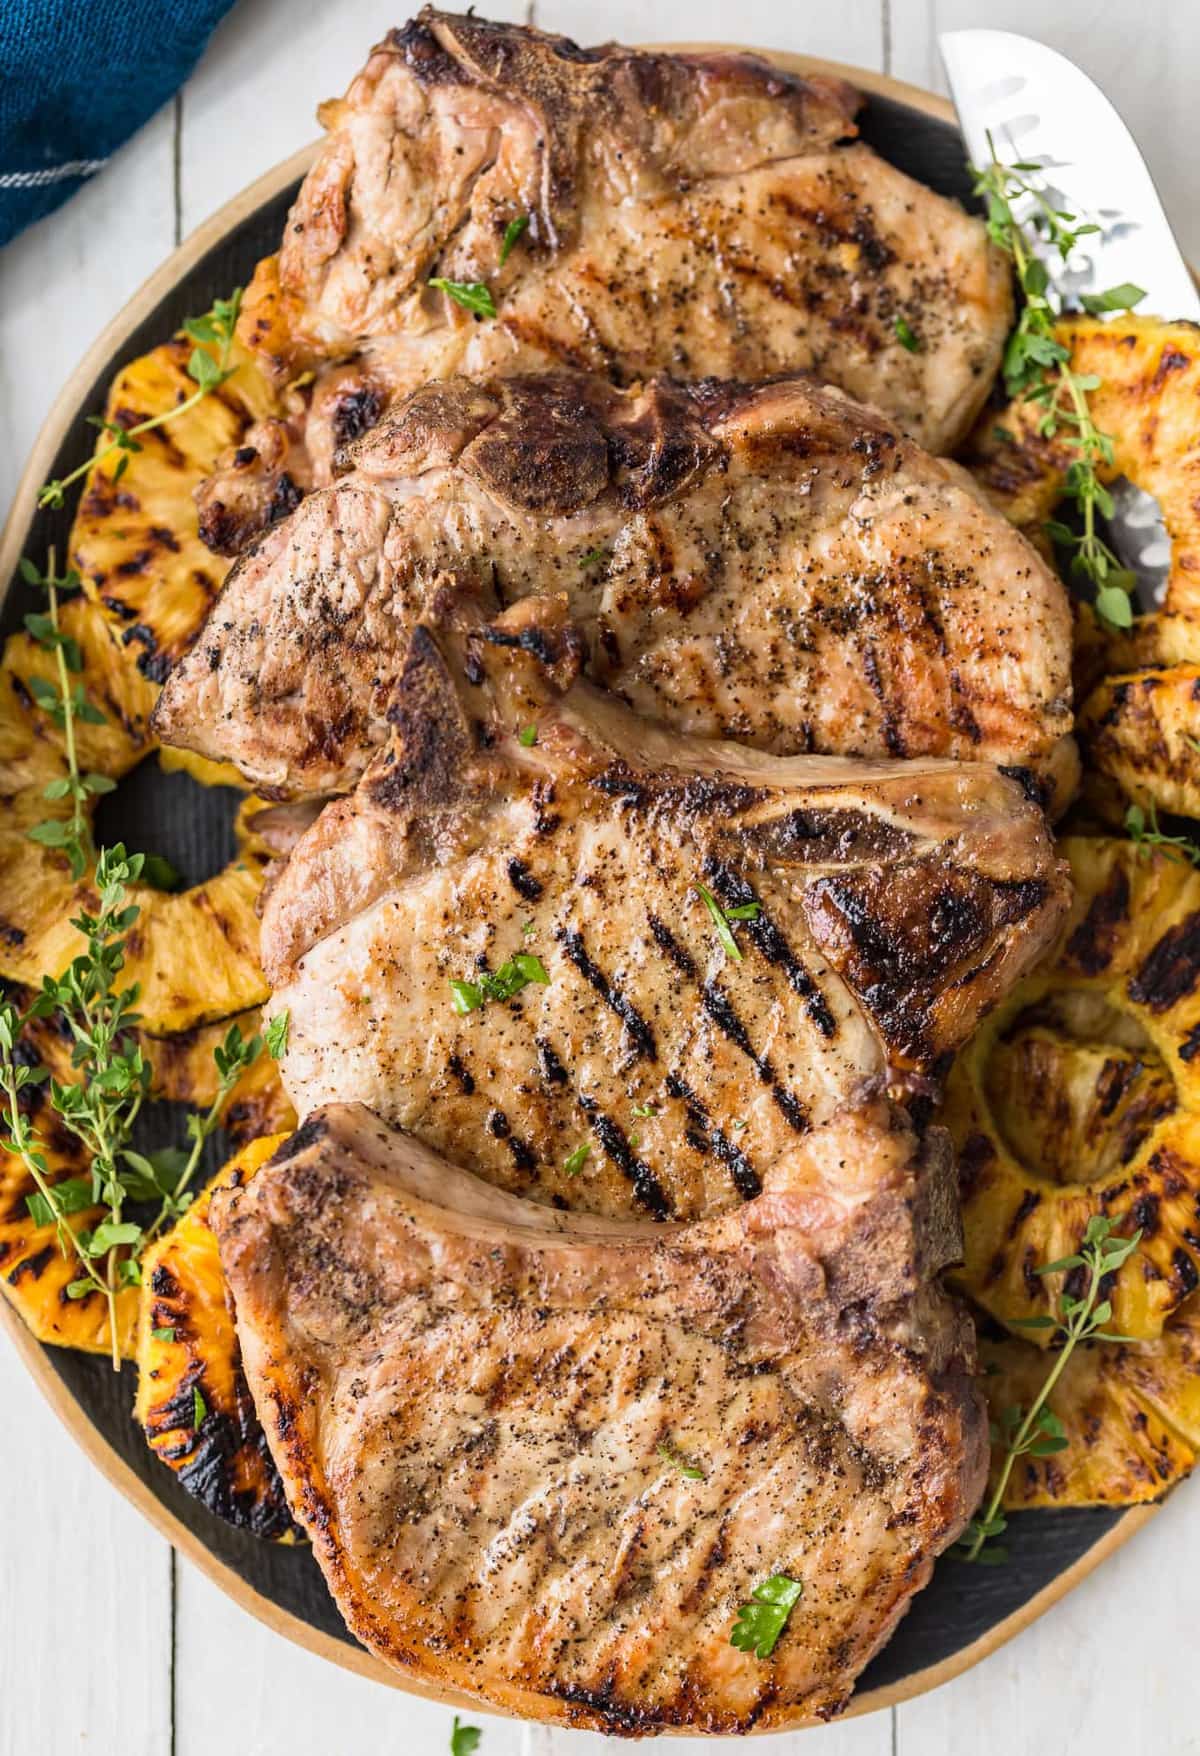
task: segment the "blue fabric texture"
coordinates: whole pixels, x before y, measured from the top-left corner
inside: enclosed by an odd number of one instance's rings
[[[190,73],[216,24],[233,0],[0,0],[0,245],[61,203],[169,98]]]

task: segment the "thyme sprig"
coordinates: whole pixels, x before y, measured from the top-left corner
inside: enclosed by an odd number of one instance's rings
[[[235,368],[230,364],[243,290],[236,287],[229,299],[216,299],[209,311],[200,317],[186,319],[181,327],[194,345],[185,370],[197,388],[184,400],[127,428],[118,421],[98,416],[89,417],[89,423],[109,436],[109,442],[66,476],[48,482],[39,490],[38,507],[62,508],[66,490],[98,464],[116,453],[120,454],[112,479],[117,482],[126,470],[130,456],[142,450],[141,437],[184,414],[228,380]]]
[[[1138,859],[1149,860],[1156,849],[1162,851],[1167,858],[1200,866],[1200,845],[1183,834],[1173,835],[1160,830],[1156,806],[1152,801],[1147,810],[1133,803],[1128,807],[1124,819],[1124,827],[1135,847]]]
[[[1022,1456],[1047,1457],[1068,1447],[1063,1424],[1048,1402],[1077,1345],[1082,1341],[1127,1342],[1134,1338],[1107,1331],[1104,1327],[1112,1318],[1111,1301],[1100,1296],[1105,1278],[1119,1270],[1138,1247],[1142,1235],[1140,1229],[1127,1238],[1115,1236],[1113,1221],[1097,1214],[1090,1219],[1078,1252],[1038,1268],[1039,1275],[1082,1271],[1086,1277],[1083,1293],[1077,1296],[1061,1290],[1056,1314],[1014,1320],[1019,1328],[1052,1329],[1062,1341],[1053,1362],[1029,1409],[1007,1408],[992,1432],[993,1442],[1004,1444],[1003,1463],[985,1510],[969,1524],[954,1552],[965,1562],[999,1563],[1006,1559],[1006,1550],[993,1540],[1005,1531],[1007,1522],[1000,1508],[1016,1461]]]
[[[81,879],[91,862],[93,852],[86,803],[89,797],[111,791],[115,783],[105,775],[80,771],[77,746],[77,729],[80,724],[106,724],[104,714],[90,702],[82,683],[71,681],[83,671],[83,658],[78,642],[63,630],[60,611],[63,597],[79,589],[79,576],[73,569],[57,576],[55,549],[51,547],[44,574],[25,556],[19,563],[22,580],[45,593],[47,608],[24,616],[24,626],[35,642],[54,657],[56,682],[40,677],[31,678],[29,687],[36,703],[62,732],[68,773],[51,780],[42,791],[47,803],[70,799],[71,811],[67,818],[54,817],[39,823],[28,831],[30,839],[66,854],[73,879]]]
[[[1113,500],[1099,473],[1114,464],[1113,440],[1096,425],[1088,399],[1101,380],[1073,370],[1070,351],[1054,332],[1062,312],[1052,293],[1049,274],[1036,249],[1040,245],[1054,250],[1065,265],[1081,239],[1101,229],[1055,206],[1040,181],[1041,167],[1026,163],[1001,164],[989,134],[990,163],[985,169],[974,168],[975,193],[985,201],[989,236],[1012,260],[1021,294],[1021,309],[1005,349],[1002,369],[1007,392],[1041,408],[1037,431],[1045,439],[1061,438],[1074,453],[1065,471],[1064,490],[1080,514],[1081,532],[1057,520],[1047,522],[1047,533],[1070,554],[1070,571],[1094,585],[1096,613],[1112,628],[1129,628],[1133,617],[1131,595],[1138,582],[1099,534],[1096,518],[1113,516]],[[1145,295],[1141,288],[1128,283],[1080,300],[1090,314],[1132,309]],[[1018,219],[1017,205],[1028,217]]]
[[[32,639],[54,656],[57,682],[33,679],[34,699],[62,730],[67,770],[44,790],[48,801],[70,799],[72,814],[33,826],[30,838],[65,854],[76,881],[91,871],[90,886],[72,923],[84,946],[61,975],[44,977],[41,988],[24,1013],[10,1002],[0,1002],[0,1146],[18,1156],[35,1188],[25,1203],[36,1225],[53,1225],[62,1254],[76,1259],[80,1272],[66,1287],[71,1299],[99,1293],[107,1304],[113,1366],[121,1365],[116,1303],[120,1289],[140,1283],[139,1255],[156,1234],[185,1210],[205,1144],[216,1131],[233,1088],[262,1052],[263,1037],[246,1038],[234,1023],[214,1052],[218,1088],[208,1110],[188,1117],[189,1152],[173,1147],[147,1155],[132,1148],[133,1129],[151,1090],[151,1071],[137,1037],[139,987],[121,984],[129,934],[141,911],[129,892],[144,877],[145,856],[128,853],[122,844],[94,852],[85,802],[114,785],[108,777],[81,773],[76,729],[80,722],[106,723],[75,678],[84,668],[78,643],[62,629],[60,597],[79,583],[73,573],[58,577],[52,550],[45,573],[23,561],[22,576],[46,592],[47,609],[25,618]],[[89,1167],[86,1176],[52,1180],[45,1137],[31,1116],[33,1087],[48,1084],[49,1106],[81,1148]],[[31,1058],[25,1036],[32,1022],[55,1016],[69,1041],[72,1079],[57,1080]],[[267,1047],[277,1060],[287,1049],[287,1015],[279,1014],[266,1028]],[[128,1216],[129,1206],[152,1202],[157,1211],[147,1226]],[[93,1228],[71,1226],[70,1218],[97,1206],[103,1216]]]

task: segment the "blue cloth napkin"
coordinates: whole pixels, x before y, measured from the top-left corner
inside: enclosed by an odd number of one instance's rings
[[[60,204],[166,101],[191,72],[217,22],[230,7],[232,0],[0,0],[0,245]]]

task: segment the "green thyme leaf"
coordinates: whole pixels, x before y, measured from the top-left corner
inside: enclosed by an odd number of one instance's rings
[[[152,1339],[161,1343],[174,1343],[176,1336],[175,1327],[158,1327],[151,1330]]]
[[[573,1150],[563,1162],[563,1169],[568,1176],[576,1176],[581,1172],[591,1153],[591,1145],[585,1142]]]
[[[902,346],[910,353],[915,353],[921,350],[921,343],[917,336],[903,316],[898,315],[894,321],[894,331]]]
[[[266,1027],[265,1040],[268,1052],[272,1059],[277,1062],[281,1060],[287,1052],[290,1022],[290,1010],[286,1009],[271,1018]]]
[[[207,1405],[199,1387],[193,1387],[193,1429],[198,1432],[208,1412]]]
[[[533,747],[537,743],[538,731],[536,724],[530,724],[523,727],[518,734],[518,741],[521,746],[527,748]]]

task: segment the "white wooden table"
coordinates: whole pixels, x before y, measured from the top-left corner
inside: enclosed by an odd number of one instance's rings
[[[0,1351],[0,1756],[360,1756],[417,1756],[448,1750],[451,1714],[335,1669],[263,1629],[177,1558],[78,1453],[7,1349]],[[314,105],[344,87],[371,43],[406,14],[393,0],[241,0],[184,91],[66,207],[0,253],[0,507],[7,506],[20,466],[55,392],[94,335],[179,239],[248,182],[315,134]],[[957,1682],[904,1707],[821,1730],[754,1741],[767,1756],[1039,1756],[1083,1750],[1095,1756],[1200,1752],[1200,1681],[1193,1649],[1200,1598],[1200,1482],[1184,1485],[1153,1525],[1039,1624]],[[1200,261],[1200,112],[1193,89],[1200,63],[1200,4],[1184,0],[904,0],[536,0],[529,6],[480,0],[480,10],[561,29],[583,40],[727,40],[812,52],[943,89],[935,44],[938,30],[973,23],[1037,34],[1081,62],[1110,92],[1140,138],[1192,261]],[[480,1756],[595,1756],[618,1743],[588,1734],[552,1732],[473,1715],[485,1732]],[[683,1740],[672,1749],[732,1751],[735,1741]]]

